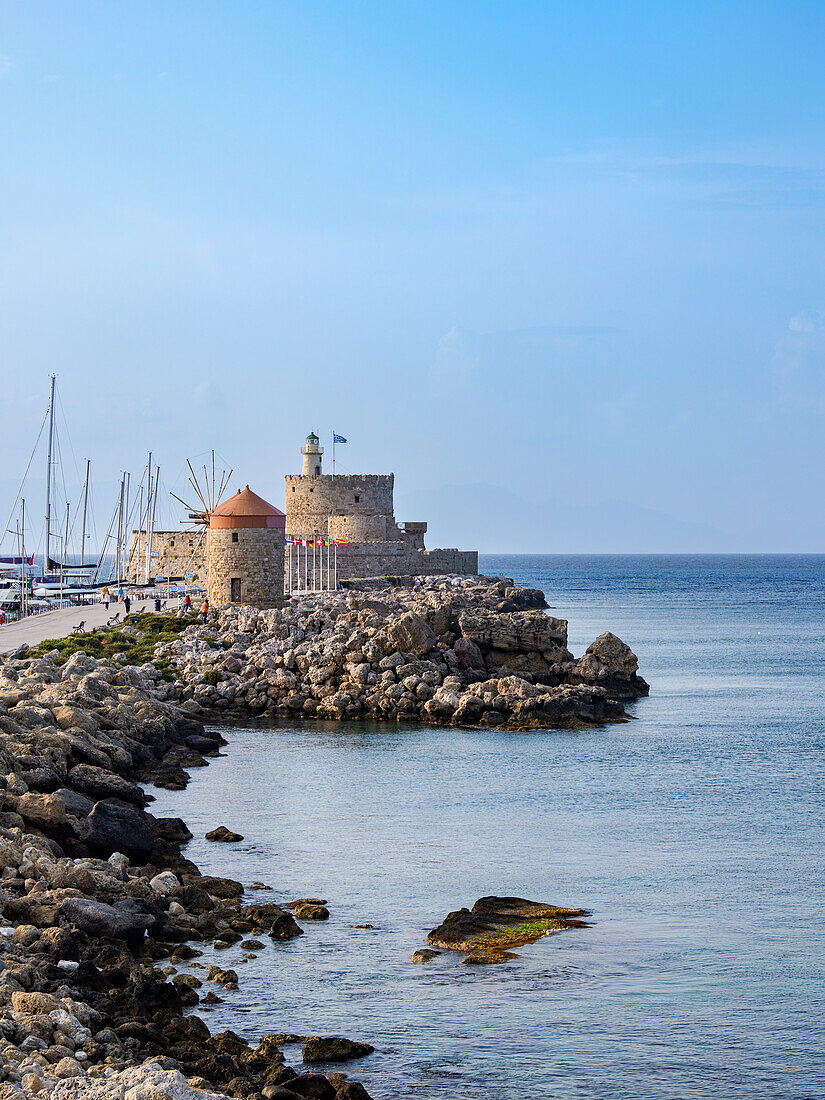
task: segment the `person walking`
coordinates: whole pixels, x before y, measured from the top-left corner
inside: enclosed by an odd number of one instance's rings
[[[204,625],[207,621],[209,610],[209,604],[208,599],[205,598],[202,605],[201,611],[203,615],[203,619]]]
[[[185,610],[186,605],[184,596],[180,594],[178,602],[178,610],[179,614],[183,614]]]
[[[185,596],[184,604],[184,608],[187,614],[191,611],[192,602],[191,597],[188,592]]]
[[[110,596],[108,586],[104,585],[101,593],[101,597],[107,611],[108,611],[110,602]]]
[[[128,596],[124,596],[123,601],[125,609],[125,615],[128,616],[130,610],[131,602],[130,598]]]
[[[122,587],[123,586],[119,587],[117,597],[118,595],[118,600],[122,602],[124,599],[124,591]],[[128,607],[127,610],[128,612]]]

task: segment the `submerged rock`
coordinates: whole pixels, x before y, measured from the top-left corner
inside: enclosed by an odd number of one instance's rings
[[[236,842],[241,841],[245,838],[240,834],[232,831],[222,825],[205,834],[205,839],[215,842]]]
[[[534,941],[547,934],[570,928],[587,927],[587,922],[582,919],[589,914],[585,910],[564,908],[519,898],[490,896],[478,900],[471,910],[464,908],[450,913],[440,925],[428,934],[426,941],[436,947],[458,951],[499,953],[509,948]]]
[[[429,949],[419,949],[414,952],[411,958],[411,962],[418,964],[424,964],[441,955],[440,951]]]
[[[373,1053],[375,1048],[370,1044],[351,1040],[340,1036],[323,1037],[319,1036],[312,1036],[307,1039],[302,1051],[302,1056],[304,1063],[350,1060],[363,1057]]]

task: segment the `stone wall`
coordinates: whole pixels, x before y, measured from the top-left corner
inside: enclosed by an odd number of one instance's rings
[[[394,522],[393,503],[394,475],[364,475],[323,475],[311,478],[295,475],[286,475],[286,533],[295,535],[328,537],[328,519],[332,516],[383,516],[387,518],[387,537],[400,537],[400,532]]]
[[[182,579],[187,573],[194,574],[193,583],[204,583],[206,574],[205,536],[202,528],[194,531],[153,531],[151,576],[177,577]],[[138,564],[137,582],[142,582],[145,577],[146,532],[133,531],[127,574],[129,580],[135,581],[135,568]]]
[[[387,542],[387,517],[383,515],[344,515],[342,516],[330,516],[328,520],[328,532],[329,538],[343,540],[347,542]]]
[[[264,607],[282,599],[284,590],[284,537],[282,528],[210,529],[206,533],[207,591],[210,603],[221,604],[232,602]],[[232,579],[240,582],[236,600],[232,598]]]
[[[478,573],[478,552],[452,549],[419,550],[410,548],[406,541],[393,541],[382,543],[353,543],[338,547],[338,578],[343,579],[378,576],[403,576],[457,574],[474,575]]]

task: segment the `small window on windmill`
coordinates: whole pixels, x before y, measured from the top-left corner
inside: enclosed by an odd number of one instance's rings
[[[189,547],[192,548],[194,544],[193,541],[194,540],[189,540]]]
[[[232,543],[238,543],[238,532],[233,532],[232,535],[231,539]]]
[[[170,546],[173,547],[174,547],[175,543],[174,539],[170,540]]]

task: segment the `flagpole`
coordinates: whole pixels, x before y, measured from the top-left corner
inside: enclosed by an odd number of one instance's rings
[[[335,438],[336,434],[333,429],[333,476],[335,476],[336,467],[335,462]]]

